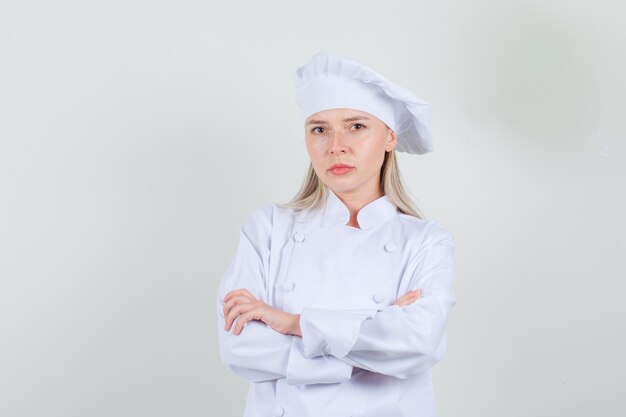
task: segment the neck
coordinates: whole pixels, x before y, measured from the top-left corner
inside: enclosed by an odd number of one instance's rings
[[[350,214],[350,219],[347,225],[359,228],[360,227],[357,221],[357,216],[360,209],[369,203],[383,196],[384,194],[382,188],[379,184],[375,190],[345,192],[347,193],[335,192],[337,196],[346,206],[349,210]]]

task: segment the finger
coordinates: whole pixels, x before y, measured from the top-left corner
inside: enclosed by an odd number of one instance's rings
[[[241,288],[239,289],[233,290],[226,294],[223,300],[224,304],[225,303],[231,298],[235,296],[242,295],[250,297],[256,300],[257,298],[252,294],[245,288]]]
[[[242,311],[241,310],[245,307],[242,305],[237,305],[230,310],[229,314],[225,318],[225,329],[226,331],[230,331],[233,323],[236,318],[240,315]]]
[[[240,304],[232,308],[228,315],[226,319],[225,329],[226,331],[230,331],[233,322],[237,317],[253,308],[250,304]]]
[[[419,290],[414,290],[416,291],[411,291],[411,292],[407,294],[407,299],[409,303],[409,304],[415,301],[420,298],[421,294],[421,291]]]
[[[404,299],[398,302],[399,307],[400,306],[405,306],[411,304],[412,300],[408,299]]]
[[[236,318],[237,307],[236,306],[229,310],[229,312],[224,314],[224,318],[225,322],[224,329],[228,332],[232,323],[233,317],[234,314]]]
[[[260,316],[258,309],[253,309],[240,316],[235,326],[234,334],[239,335],[242,331],[245,324],[251,320],[255,319]]]
[[[399,305],[405,301],[406,300],[406,296],[403,296],[401,297],[394,302],[393,304]]]
[[[240,290],[243,295],[250,297],[256,300],[257,298],[251,292],[244,288],[243,288]]]
[[[410,299],[415,296],[415,292],[411,291],[409,291],[409,292],[402,296],[396,301],[399,302],[404,302]]]
[[[400,306],[404,306],[410,304],[418,299],[421,295],[421,290],[417,289],[419,290],[416,290],[410,291],[398,299],[394,304],[396,304]]]
[[[406,296],[408,300],[412,300],[413,301],[421,296],[421,290],[417,289],[419,290],[414,290],[409,292],[404,296]]]
[[[241,289],[237,289],[229,291],[225,296],[223,300],[224,303],[228,301],[231,297],[238,295],[240,295],[244,289],[242,287]]]
[[[230,311],[230,309],[234,307],[235,305],[249,303],[253,301],[248,297],[241,295],[235,295],[237,296],[232,296],[224,305],[223,309],[224,313],[224,317],[227,317]]]

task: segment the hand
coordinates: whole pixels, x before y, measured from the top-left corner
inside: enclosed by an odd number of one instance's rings
[[[251,320],[256,320],[264,322],[274,330],[282,334],[288,335],[297,333],[299,328],[299,316],[290,314],[275,308],[255,298],[247,289],[243,288],[231,291],[224,297],[224,304],[225,330],[229,332],[234,320],[239,317],[235,326],[234,334],[239,335],[242,331],[245,323]]]
[[[421,295],[421,289],[416,289],[418,290],[410,291],[403,296],[401,297],[392,304],[393,305],[405,306],[410,304],[417,300]]]

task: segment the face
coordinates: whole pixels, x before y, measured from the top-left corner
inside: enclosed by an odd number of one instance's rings
[[[321,181],[337,193],[350,194],[366,194],[377,193],[381,191],[379,182],[380,172],[386,151],[392,151],[397,144],[395,133],[382,121],[369,113],[352,109],[330,109],[315,113],[308,117],[305,123],[305,133],[307,149],[314,169]],[[347,168],[330,169],[334,164],[345,164]]]

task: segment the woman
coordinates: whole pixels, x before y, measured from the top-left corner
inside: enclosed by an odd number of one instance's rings
[[[318,52],[296,72],[297,102],[302,108],[307,150],[311,160],[308,176],[298,195],[288,205],[270,204],[250,212],[241,230],[238,249],[219,285],[217,302],[219,346],[222,361],[234,372],[250,381],[245,416],[344,417],[435,416],[435,408],[430,369],[443,358],[446,348],[445,328],[455,300],[453,293],[453,237],[438,221],[424,219],[413,207],[402,187],[394,151],[422,154],[432,150],[427,103],[363,65],[343,57]]]

